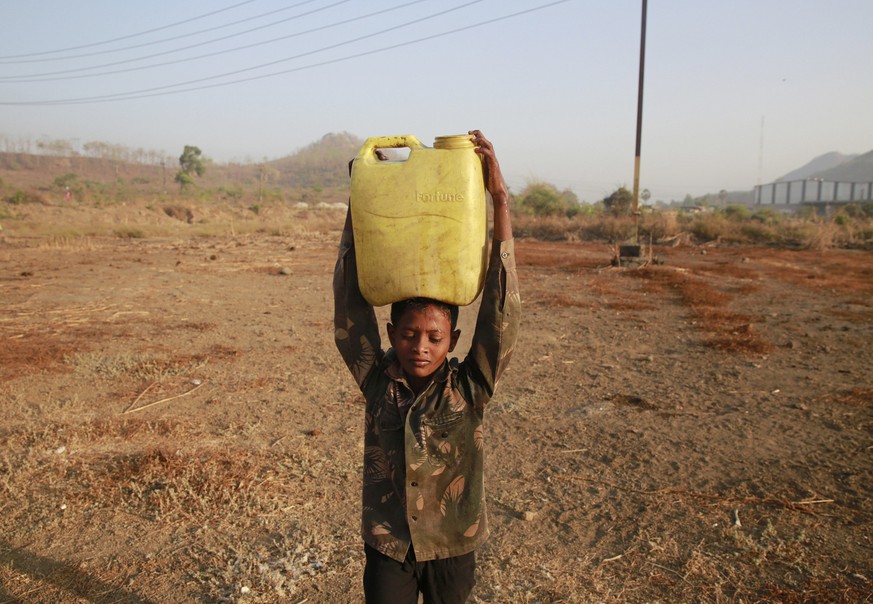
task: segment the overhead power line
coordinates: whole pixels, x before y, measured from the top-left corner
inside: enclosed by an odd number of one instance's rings
[[[538,6],[483,21],[415,39],[349,55],[280,71],[223,82],[204,84],[200,83],[253,71],[353,43],[439,16],[484,0],[474,0],[466,4],[360,37],[296,55],[255,66],[226,73],[179,83],[127,92],[95,96],[44,101],[0,101],[0,106],[38,106],[84,104],[120,101],[165,96],[234,85],[321,67],[392,50],[455,34],[556,6],[571,0],[557,0]],[[178,87],[191,86],[187,88]]]
[[[112,39],[59,49],[26,54],[14,55],[0,56],[0,61],[5,61],[8,59],[24,59],[29,57],[33,57],[49,55],[95,47],[135,38],[189,23],[222,13],[256,1],[257,0],[246,0],[236,4],[174,23]],[[316,0],[305,0],[302,4],[314,1]]]
[[[116,53],[146,47],[155,46],[180,39],[189,38],[205,33],[231,27],[277,13],[293,9],[310,3],[316,0],[306,0],[296,4],[265,13],[204,29],[154,41],[118,48],[82,54],[45,59],[17,62],[18,64],[27,63],[68,60]],[[332,8],[351,0],[340,0],[332,4],[251,29],[176,49],[145,56],[95,66],[37,74],[14,76],[8,78],[24,78],[19,81],[28,81],[27,78],[35,78],[95,69],[127,63],[181,51],[221,41],[277,25]],[[1,60],[0,64],[11,64]]]
[[[286,22],[343,4],[351,0],[340,0],[340,1],[322,8],[307,12],[262,26],[200,43],[141,57],[95,66],[28,76],[0,76],[0,83],[34,83],[89,78],[127,73],[193,61],[236,52],[285,40],[352,23],[414,5],[429,0],[413,0],[407,3],[321,26],[249,44],[184,58],[117,70],[74,75],[67,75],[83,71],[125,64],[175,53],[239,36]]]

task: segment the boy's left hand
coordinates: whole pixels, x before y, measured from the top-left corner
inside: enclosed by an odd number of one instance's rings
[[[486,188],[493,198],[504,197],[508,197],[508,193],[504,179],[491,142],[485,138],[480,130],[472,130],[467,133],[473,137],[472,142],[476,147],[475,151],[483,157],[483,171],[485,184]]]

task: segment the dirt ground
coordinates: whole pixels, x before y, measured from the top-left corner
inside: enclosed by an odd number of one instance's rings
[[[873,437],[873,257],[867,252],[688,246],[653,250],[657,265],[611,268],[612,249],[604,244],[517,241],[524,314],[518,349],[486,415],[487,483],[492,537],[480,551],[474,603],[873,602]],[[333,345],[330,282],[342,214],[337,213],[335,230],[192,237],[5,238],[0,250],[0,602],[361,602],[362,547],[358,530],[363,415],[358,394]],[[462,309],[461,328],[470,335],[476,306]]]

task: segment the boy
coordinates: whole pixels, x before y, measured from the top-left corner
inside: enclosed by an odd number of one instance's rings
[[[469,132],[483,161],[485,185],[493,200],[494,222],[492,248],[474,335],[466,360],[446,359],[458,341],[457,307],[433,300],[420,298],[393,303],[387,331],[392,348],[383,353],[374,310],[362,297],[358,285],[350,213],[347,217],[334,276],[336,345],[366,399],[362,529],[366,556],[364,591],[367,604],[416,604],[422,592],[425,604],[464,603],[474,586],[475,550],[489,535],[484,505],[483,470],[484,455],[482,422],[484,409],[513,350],[518,329],[521,302],[518,290],[507,190],[491,143],[477,130]]]

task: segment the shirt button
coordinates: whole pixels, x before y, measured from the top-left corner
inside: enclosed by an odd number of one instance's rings
[[[418,485],[418,483],[414,481],[412,481],[411,484],[412,487],[417,487]]]
[[[448,438],[449,436],[449,432],[443,432],[442,434],[442,438]]]
[[[501,257],[504,258],[504,259],[509,257],[509,252],[504,251],[504,252],[501,253]]]
[[[414,516],[411,516],[412,521],[417,521],[417,516],[413,515]]]

